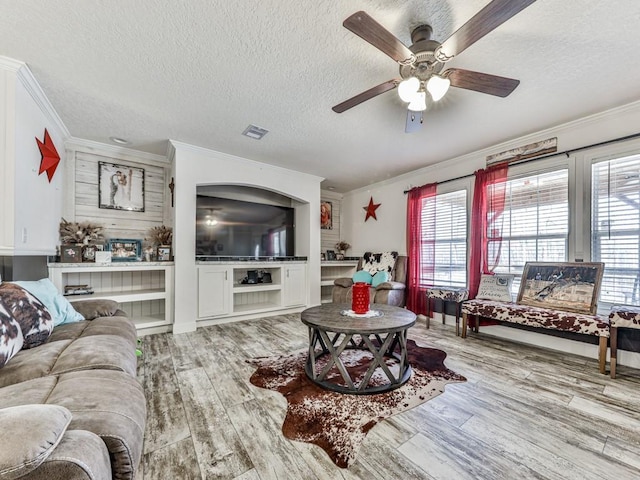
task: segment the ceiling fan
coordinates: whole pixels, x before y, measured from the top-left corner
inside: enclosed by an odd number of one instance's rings
[[[412,45],[408,48],[397,38],[363,11],[354,13],[343,22],[343,26],[362,38],[397,62],[399,66],[400,78],[392,79],[363,92],[333,107],[333,111],[341,113],[383,93],[398,87],[398,92],[401,99],[408,104],[407,131],[415,131],[422,122],[422,114],[427,108],[426,101],[428,92],[433,101],[437,101],[445,95],[450,86],[471,90],[501,97],[506,97],[519,85],[519,80],[462,69],[452,68],[443,71],[444,64],[499,26],[536,1],[534,0],[493,0],[442,43],[431,39],[432,28],[428,25],[421,25],[414,29],[411,35]]]

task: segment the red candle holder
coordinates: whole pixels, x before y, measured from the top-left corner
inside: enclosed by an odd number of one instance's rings
[[[370,293],[369,284],[362,282],[355,282],[352,288],[352,310],[357,314],[363,314],[369,312]]]

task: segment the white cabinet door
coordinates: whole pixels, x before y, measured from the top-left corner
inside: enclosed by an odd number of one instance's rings
[[[284,279],[283,284],[283,302],[285,307],[297,306],[302,305],[306,305],[307,301],[307,284],[306,265],[302,264],[295,264],[291,265],[283,265],[283,272]]]
[[[225,266],[207,266],[198,268],[198,318],[206,318],[215,316],[226,315],[230,313],[231,299],[231,269]]]

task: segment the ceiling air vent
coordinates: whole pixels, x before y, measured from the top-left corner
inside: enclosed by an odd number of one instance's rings
[[[263,138],[268,132],[269,131],[265,129],[254,125],[249,125],[243,132],[242,134],[248,137],[259,140]]]

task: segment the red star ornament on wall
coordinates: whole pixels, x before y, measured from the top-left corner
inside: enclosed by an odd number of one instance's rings
[[[376,220],[377,220],[376,213],[376,209],[382,204],[375,204],[372,197],[370,197],[370,200],[368,206],[363,207],[363,208],[366,212],[365,222],[371,217]]]
[[[42,142],[36,137],[37,144],[41,154],[41,159],[39,171],[39,175],[46,171],[49,183],[50,183],[58,166],[60,161],[60,157],[58,153],[46,128],[45,127],[44,138],[44,143]]]

